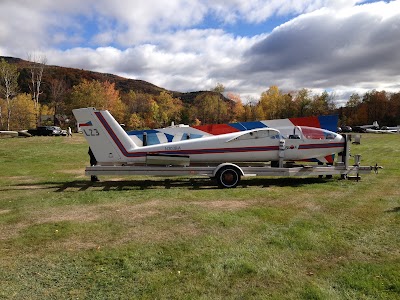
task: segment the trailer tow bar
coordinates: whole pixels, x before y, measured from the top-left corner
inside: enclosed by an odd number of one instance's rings
[[[377,162],[375,165],[376,166],[371,166],[371,170],[374,170],[375,174],[378,174],[378,170],[380,169],[384,169],[383,168],[382,166],[378,166]]]

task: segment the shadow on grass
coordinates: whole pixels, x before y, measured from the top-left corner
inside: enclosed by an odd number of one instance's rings
[[[384,211],[390,213],[395,213],[400,212],[400,207],[395,207],[389,210]]]
[[[204,189],[219,189],[216,183],[208,178],[185,178],[171,179],[166,179],[131,180],[118,180],[114,181],[110,180],[94,182],[87,180],[76,180],[62,183],[58,182],[47,182],[23,184],[16,184],[0,190],[0,191],[23,190],[48,189],[55,192],[76,191],[98,190],[107,191],[135,190],[158,189],[170,189],[175,188],[199,190]],[[266,178],[258,177],[256,178],[248,178],[241,180],[237,188],[253,188],[251,187],[265,188],[277,186],[283,187],[287,186],[296,187],[313,184],[322,184],[328,182],[328,179],[316,178]]]

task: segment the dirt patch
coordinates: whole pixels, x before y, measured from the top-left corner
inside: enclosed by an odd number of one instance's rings
[[[202,230],[197,223],[192,220],[183,212],[174,210],[175,207],[179,207],[182,203],[170,202],[159,200],[153,200],[140,203],[112,203],[96,205],[79,205],[56,207],[49,208],[44,210],[31,212],[24,221],[17,224],[1,226],[0,240],[6,240],[15,237],[22,231],[30,226],[37,224],[54,223],[63,222],[86,223],[103,221],[120,224],[122,230],[117,236],[109,235],[90,236],[85,235],[85,237],[79,236],[71,237],[66,240],[49,244],[48,247],[61,247],[68,251],[84,249],[94,249],[112,244],[112,245],[129,243],[133,241],[147,241],[150,239],[154,241],[161,241],[182,238],[192,237],[201,234]],[[243,209],[253,204],[253,201],[226,201],[201,201],[187,203],[183,203],[203,207],[207,209],[229,211]],[[0,213],[7,213],[7,210],[1,210]],[[168,210],[171,209],[170,214],[165,215]],[[150,218],[155,217],[154,222]]]
[[[158,200],[155,200],[147,202],[133,205],[131,204],[117,203],[111,204],[98,206],[97,209],[98,213],[115,218],[123,219],[128,222],[133,221],[155,215],[158,213],[161,207],[165,207],[164,203]]]
[[[236,210],[245,208],[250,206],[254,204],[254,202],[250,201],[233,201],[223,200],[225,201],[220,200],[222,201],[215,201],[195,202],[191,202],[194,204],[207,208],[215,209],[228,210]]]
[[[43,186],[39,185],[18,185],[18,190],[28,190],[43,189]]]
[[[153,201],[147,202],[141,204],[131,205],[123,203],[116,203],[103,205],[89,206],[74,206],[50,208],[44,211],[33,213],[31,219],[35,223],[39,224],[46,223],[67,221],[82,222],[91,222],[99,219],[120,218],[130,220],[147,217],[156,214],[158,211],[157,207],[161,207],[162,202],[154,199]]]
[[[93,221],[99,218],[100,214],[96,213],[94,207],[88,207],[77,206],[73,207],[69,207],[53,208],[42,212],[42,213],[34,215],[34,218],[37,223],[49,223],[54,222],[69,221],[88,222]]]
[[[311,200],[307,199],[309,197],[304,197],[298,198],[294,197],[296,198],[287,199],[283,200],[282,199],[269,201],[268,204],[278,208],[284,208],[289,210],[308,211],[319,211],[323,208],[320,207],[322,206],[317,203]]]
[[[25,221],[16,224],[8,225],[4,225],[0,227],[0,240],[4,240],[15,237],[20,232],[26,228],[35,224],[54,223],[65,221],[83,223],[92,222],[101,219],[109,220],[116,219],[122,220],[127,223],[131,223],[137,222],[138,219],[142,219],[157,214],[159,210],[157,208],[161,203],[161,201],[151,201],[141,204],[134,205],[122,204],[114,204],[90,206],[79,206],[57,207],[39,211],[34,211],[27,217]],[[0,210],[0,214],[5,214],[9,212],[9,210]],[[94,245],[91,244],[89,248]]]

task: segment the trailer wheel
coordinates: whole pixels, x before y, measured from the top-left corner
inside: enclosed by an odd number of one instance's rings
[[[218,172],[216,176],[217,183],[219,187],[224,188],[235,188],[238,184],[240,180],[241,176],[241,175],[240,171],[236,168],[231,166],[227,166],[222,168],[221,168]]]

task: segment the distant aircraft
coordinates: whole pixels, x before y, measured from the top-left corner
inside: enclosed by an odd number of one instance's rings
[[[366,129],[366,132],[369,133],[383,133],[383,134],[387,133],[392,134],[399,134],[400,132],[400,125],[399,125],[395,127],[391,127],[383,126],[379,129]]]
[[[400,133],[400,125],[393,127],[384,126],[380,127],[377,121],[374,121],[372,125],[365,125],[355,126],[353,129],[354,132],[369,133]]]
[[[17,137],[18,135],[18,131],[0,131],[0,135],[5,136],[13,137]]]
[[[329,161],[333,154],[343,151],[345,144],[345,138],[335,132],[317,128],[302,126],[292,126],[288,128],[259,128],[216,135],[211,135],[198,139],[187,139],[161,144],[142,146],[138,145],[124,130],[107,110],[97,110],[93,108],[73,109],[73,113],[99,164],[108,165],[146,164],[152,161],[168,161],[173,164],[240,162],[295,161],[316,158],[324,158]]]
[[[367,129],[379,129],[379,125],[377,121],[374,121],[373,124],[369,125],[362,125],[354,126],[353,129],[354,132],[358,132],[362,133],[363,132],[367,132]]]
[[[28,130],[23,130],[19,131],[0,131],[0,136],[17,137],[29,137],[33,136],[26,131]]]

